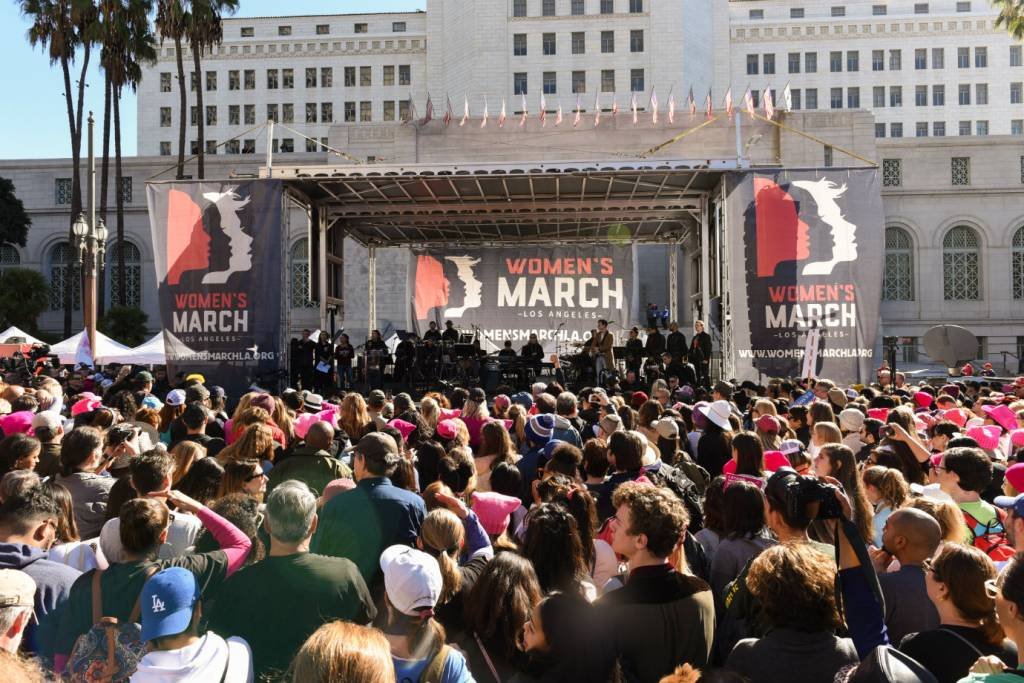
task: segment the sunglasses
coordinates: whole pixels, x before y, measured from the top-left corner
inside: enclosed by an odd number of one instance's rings
[[[930,467],[931,470],[936,472],[943,471],[950,471],[945,467],[941,465],[933,464]]]
[[[261,478],[268,476],[264,472],[260,471],[251,475],[244,480],[248,482]]]

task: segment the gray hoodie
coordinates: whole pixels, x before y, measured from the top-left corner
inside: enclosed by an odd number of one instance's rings
[[[34,580],[37,586],[34,602],[34,611],[38,624],[29,624],[24,639],[24,649],[39,656],[47,663],[52,656],[55,644],[56,628],[73,583],[82,573],[66,565],[49,560],[45,551],[33,546],[11,543],[0,543],[0,568],[22,570]]]
[[[105,520],[106,506],[110,490],[116,481],[113,477],[79,471],[67,476],[58,476],[56,481],[67,488],[73,499],[73,512],[80,537],[84,539],[90,539],[98,536]]]
[[[185,682],[208,683],[222,681],[226,683],[250,683],[254,680],[251,650],[246,641],[237,637],[232,637],[225,641],[221,636],[209,631],[192,645],[175,650],[148,652],[140,662],[136,671],[131,677],[131,683],[180,683]]]

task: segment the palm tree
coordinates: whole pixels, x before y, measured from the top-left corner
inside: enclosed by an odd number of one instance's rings
[[[161,45],[165,38],[174,41],[177,70],[177,75],[179,94],[179,134],[177,172],[176,176],[179,180],[184,178],[184,170],[186,131],[186,118],[188,111],[186,83],[183,62],[182,43],[186,35],[186,28],[188,17],[187,8],[188,0],[158,0],[156,18],[155,22]]]
[[[996,21],[996,26],[1005,28],[1009,32],[1011,36],[1017,40],[1024,40],[1024,0],[992,0],[992,5],[999,9],[1000,13]]]
[[[203,101],[203,81],[201,67],[201,58],[205,51],[221,43],[223,38],[222,15],[233,14],[238,8],[239,0],[191,0],[191,10],[187,28],[187,33],[192,52],[196,83],[196,97],[198,116],[198,154],[197,171],[198,179],[203,179],[205,170],[205,129],[205,113]]]
[[[92,0],[20,0],[20,10],[32,23],[28,31],[28,40],[33,47],[40,46],[47,50],[51,65],[59,64],[63,74],[65,100],[72,146],[72,191],[68,230],[69,240],[74,240],[71,228],[76,216],[83,210],[80,163],[81,159],[82,125],[86,75],[97,30],[98,12]],[[64,334],[70,336],[73,305],[73,276],[65,280],[64,303]],[[72,83],[71,68],[75,62],[79,48],[82,48],[81,70],[76,84]]]
[[[104,14],[103,47],[101,54],[101,62],[110,85],[113,113],[115,156],[115,192],[117,212],[117,284],[118,300],[111,303],[122,306],[126,305],[126,273],[124,265],[124,216],[123,195],[121,191],[122,166],[120,112],[120,100],[125,86],[135,90],[142,77],[142,63],[152,63],[156,61],[155,39],[151,31],[148,17],[152,9],[152,0],[102,0],[101,10]]]

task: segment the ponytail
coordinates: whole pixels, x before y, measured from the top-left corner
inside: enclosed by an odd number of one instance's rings
[[[1005,633],[1003,628],[999,622],[994,603],[991,611],[981,619],[980,630],[986,641],[992,645],[999,646],[1005,638]]]
[[[878,466],[871,466],[864,470],[863,477],[865,484],[873,486],[878,490],[883,501],[894,510],[904,505],[909,497],[909,487],[901,471],[897,469]]]
[[[461,520],[453,513],[447,509],[437,508],[428,513],[421,526],[420,538],[423,544],[423,550],[437,559],[443,580],[441,594],[437,604],[445,604],[460,590],[462,578],[457,559],[465,539],[465,533]]]

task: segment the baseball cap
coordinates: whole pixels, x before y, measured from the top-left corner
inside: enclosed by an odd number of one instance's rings
[[[677,422],[671,418],[664,418],[659,420],[654,421],[651,426],[657,433],[659,437],[667,439],[674,439],[679,437],[679,430]]]
[[[797,453],[802,452],[805,448],[802,442],[796,439],[788,439],[781,442],[778,450],[788,456]]]
[[[403,545],[393,545],[383,551],[380,558],[380,566],[383,573],[386,592],[389,602],[400,612],[408,616],[418,616],[422,609],[432,609],[438,602],[443,586],[443,580],[438,562],[433,557],[422,551]]]
[[[200,594],[198,583],[193,573],[181,567],[171,567],[158,572],[145,582],[140,596],[142,641],[150,641],[158,638],[180,634],[187,629],[191,621],[194,608]]]
[[[197,380],[201,384],[205,384],[205,378],[203,374],[197,373],[192,373],[185,376],[185,381],[188,382],[193,380]]]
[[[0,569],[0,608],[15,607],[34,607],[34,598],[36,590],[36,584],[32,577],[22,571],[13,569]]]
[[[367,402],[372,405],[381,405],[386,403],[386,396],[382,390],[377,389],[371,391],[368,396]]]
[[[146,371],[140,371],[134,376],[134,380],[140,382],[155,382],[154,376],[150,372]]]
[[[165,401],[166,405],[175,406],[183,405],[185,401],[185,391],[178,389],[176,389],[169,392],[166,397]]]
[[[594,425],[594,432],[595,436],[600,436],[602,428],[608,434],[623,430],[622,419],[616,414],[608,414],[601,419],[597,425]]]
[[[1020,494],[1016,496],[998,496],[993,499],[993,504],[998,507],[1007,510],[1012,511],[1015,516],[1024,518],[1024,494]]]

